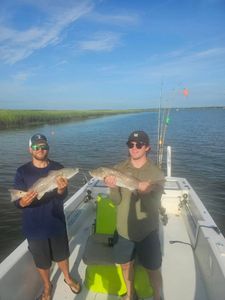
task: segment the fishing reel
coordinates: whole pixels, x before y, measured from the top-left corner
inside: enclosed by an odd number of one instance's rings
[[[160,217],[161,221],[164,226],[166,226],[168,222],[168,215],[166,214],[166,210],[162,205],[159,209]]]
[[[187,202],[188,198],[188,194],[186,193],[184,193],[181,198],[179,205],[179,208],[183,208],[182,207],[187,205],[188,201]]]
[[[85,203],[90,201],[90,200],[94,199],[92,196],[92,191],[88,189],[87,188],[86,195],[84,201]]]

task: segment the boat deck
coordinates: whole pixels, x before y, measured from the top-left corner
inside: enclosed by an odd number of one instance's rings
[[[198,269],[193,252],[192,247],[189,245],[191,241],[190,240],[180,210],[178,209],[179,205],[177,198],[168,196],[163,198],[162,204],[166,209],[168,216],[168,224],[162,227],[161,244],[162,242],[163,258],[162,268],[164,300],[180,299],[185,300],[207,300],[208,298],[205,291],[205,288],[201,279],[200,271]],[[175,243],[171,244],[170,241],[180,241],[185,243]]]
[[[162,270],[163,282],[163,294],[165,300],[172,300],[176,299],[189,300],[207,300],[207,297],[203,283],[202,284],[200,273],[197,267],[191,246],[187,244],[177,243],[171,244],[170,241],[178,240],[186,243],[190,243],[186,228],[179,209],[179,195],[173,184],[168,189],[162,200],[162,206],[165,207],[168,217],[168,222],[166,226],[161,225],[161,239],[163,258]],[[84,245],[89,235],[93,221],[90,219],[89,225],[87,222],[75,237],[73,237],[70,243],[71,253],[70,260],[71,274],[82,283],[84,278],[86,267],[82,260],[82,256],[84,249]],[[98,299],[101,300],[107,300],[120,299],[120,297],[106,294],[94,293],[87,290],[83,284],[82,285],[82,292],[78,295],[74,295],[63,281],[63,277],[59,272],[56,265],[52,275],[54,300],[59,300],[66,299],[70,300],[74,299],[81,300],[85,299],[90,300]]]

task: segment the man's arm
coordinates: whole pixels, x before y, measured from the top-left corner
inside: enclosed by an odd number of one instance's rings
[[[37,195],[37,193],[33,191],[29,191],[31,192],[27,192],[26,196],[23,197],[13,202],[17,208],[23,208],[28,206],[33,202]],[[26,184],[25,186],[24,178],[20,171],[18,169],[17,171],[14,180],[14,188],[20,190],[22,190],[26,191],[27,189]]]

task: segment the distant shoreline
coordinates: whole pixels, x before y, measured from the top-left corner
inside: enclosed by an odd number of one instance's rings
[[[157,112],[159,108],[154,108],[150,109],[138,109],[116,110],[9,110],[0,110],[0,130],[5,129],[18,128],[22,128],[28,126],[37,126],[45,124],[61,123],[73,121],[78,121],[85,120],[91,118],[96,118],[106,116],[122,114],[140,113],[147,112]],[[213,106],[209,107],[201,107],[179,108],[171,108],[171,110],[179,111],[186,110],[195,110],[202,109],[200,110],[213,109],[225,109],[225,107],[219,106]]]
[[[122,114],[138,113],[142,112],[157,111],[153,109],[130,109],[128,110],[0,110],[0,129],[22,128],[28,126],[36,126],[46,124],[60,123],[74,121],[78,121],[85,120],[91,118],[96,118],[106,116]]]

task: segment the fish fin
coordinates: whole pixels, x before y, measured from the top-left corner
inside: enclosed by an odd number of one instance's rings
[[[9,189],[8,191],[10,192],[11,196],[11,202],[13,202],[17,200],[26,195],[26,192],[21,190],[13,189]]]

